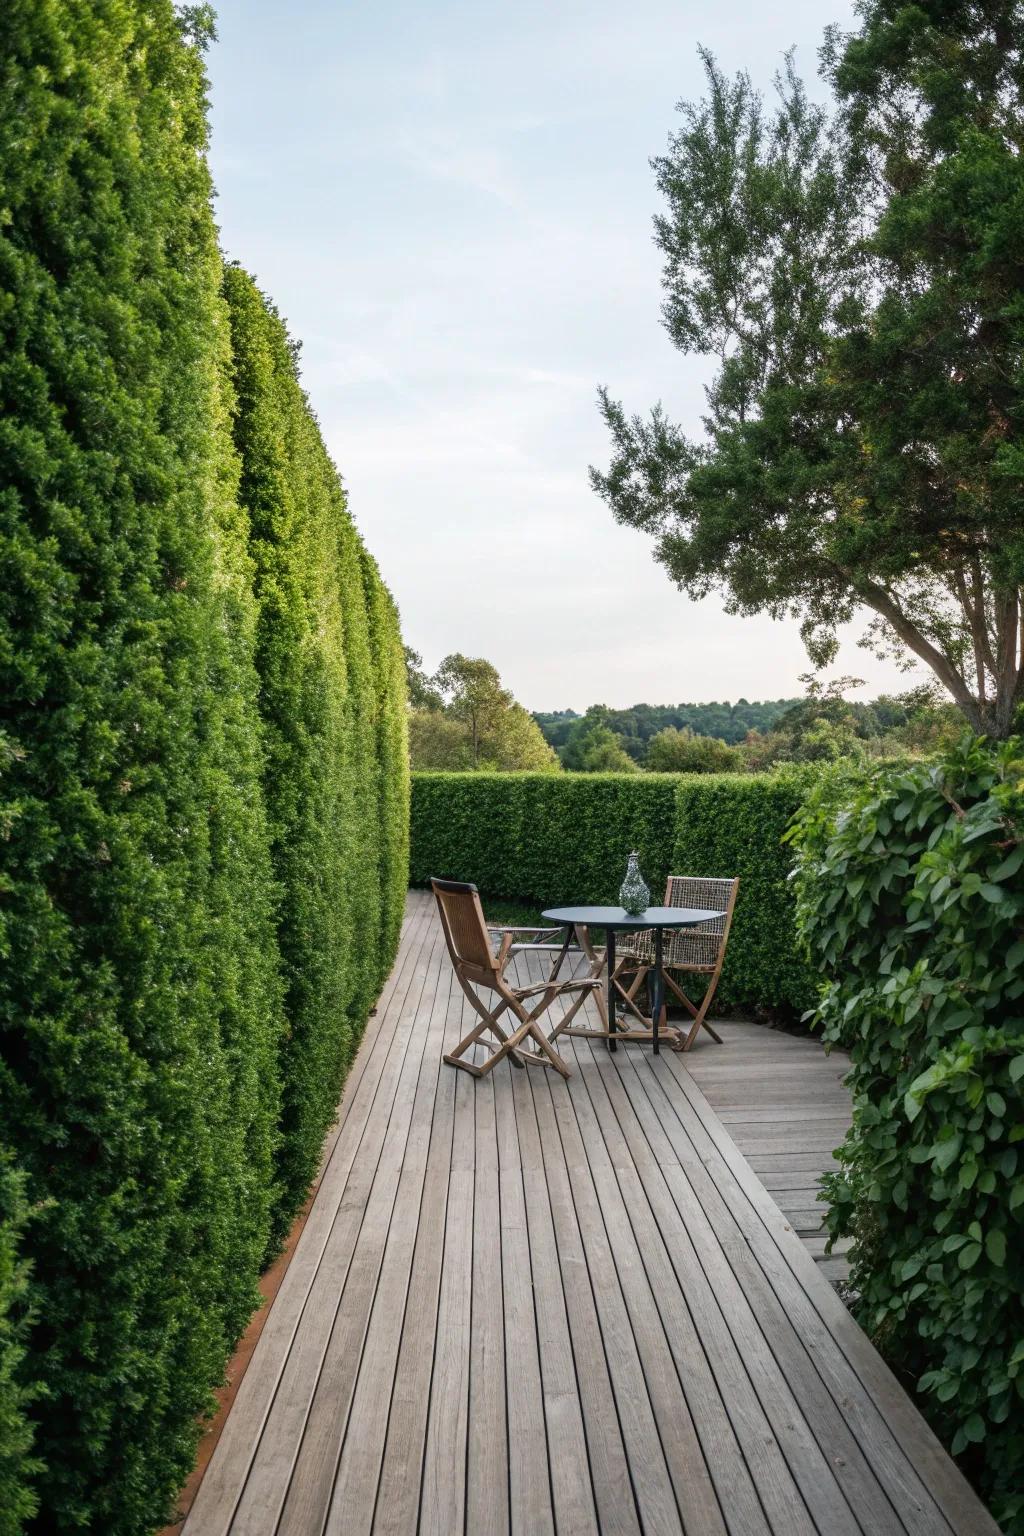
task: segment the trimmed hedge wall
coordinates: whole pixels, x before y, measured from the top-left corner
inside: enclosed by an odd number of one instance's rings
[[[33,1436],[28,1411],[34,1390],[22,1377],[26,1335],[30,1319],[26,1309],[28,1282],[27,1266],[21,1255],[20,1244],[29,1215],[24,1175],[15,1168],[10,1153],[0,1149],[0,1536],[18,1536],[25,1520],[35,1512],[37,1504],[28,1482],[36,1467],[30,1456]]]
[[[796,941],[793,899],[788,882],[793,857],[780,840],[806,792],[809,776],[536,774],[420,773],[412,774],[411,877],[414,884],[425,884],[431,875],[475,881],[485,897],[520,900],[541,907],[578,902],[615,903],[630,849],[639,850],[641,867],[653,893],[660,893],[670,872],[741,877],[740,892],[719,995],[723,1007],[767,1007],[801,1011],[813,1005],[816,987]]]
[[[404,900],[407,826],[404,764],[404,673],[396,672],[401,650],[394,607],[347,514],[344,493],[298,379],[296,349],[275,309],[241,268],[229,265],[223,277],[230,319],[235,394],[234,439],[241,467],[240,500],[246,512],[257,610],[255,648],[265,749],[263,776],[278,897],[277,928],[285,987],[286,1032],[281,1049],[282,1100],[277,1228],[282,1229],[304,1197],[362,1024],[394,953],[398,932],[393,918]]]
[[[811,797],[795,835],[800,924],[827,985],[819,1014],[826,1042],[840,1042],[852,1055],[853,1127],[837,1154],[842,1170],[826,1177],[831,1235],[853,1235],[852,1274],[859,1320],[899,1371],[917,1381],[922,1408],[985,1496],[1008,1536],[1024,1536],[1024,853],[1024,739],[995,748],[969,739],[942,763],[879,771],[835,813],[833,796]]]
[[[95,8],[64,0],[9,0],[0,34],[0,154],[5,176],[0,252],[0,1121],[34,1215],[20,1240],[34,1319],[12,1357],[0,1325],[0,1434],[28,1413],[38,1468],[12,1433],[0,1445],[0,1500],[21,1484],[40,1505],[36,1528],[138,1536],[160,1524],[191,1464],[200,1416],[255,1302],[257,1276],[312,1172],[347,1059],[391,954],[403,887],[403,718],[396,686],[397,616],[346,514],[342,491],[294,377],[294,358],[279,324],[239,276],[225,278],[210,206],[200,8],[175,9],[170,0],[127,0]]]

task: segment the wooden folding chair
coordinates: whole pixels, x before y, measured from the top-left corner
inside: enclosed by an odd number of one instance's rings
[[[433,879],[431,883],[454,972],[467,997],[481,1020],[443,1060],[480,1078],[507,1056],[517,1068],[531,1063],[552,1067],[566,1078],[571,1072],[537,1022],[557,998],[577,994],[563,1017],[571,1021],[590,991],[601,984],[596,978],[558,980],[554,978],[525,988],[509,984],[504,971],[517,948],[516,935],[529,931],[516,928],[488,928],[476,886],[472,884]],[[497,1037],[498,1047],[479,1065],[461,1058],[488,1032]],[[509,1032],[497,1022],[507,1009],[520,1023]],[[497,994],[497,1003],[488,1009],[475,988]],[[497,950],[493,950],[489,933],[501,934]]]
[[[664,905],[717,910],[723,915],[698,926],[665,933],[662,968],[666,992],[671,991],[693,1020],[685,1034],[681,1029],[673,1049],[688,1051],[702,1026],[718,1044],[722,1040],[706,1017],[720,980],[740,879],[668,876]],[[631,1011],[642,1017],[635,995],[655,965],[653,934],[647,930],[622,936],[619,943],[614,981],[617,991]],[[707,987],[698,1005],[691,1001],[673,974],[681,972],[708,976]],[[666,1013],[664,1007],[659,1025],[664,1026]]]

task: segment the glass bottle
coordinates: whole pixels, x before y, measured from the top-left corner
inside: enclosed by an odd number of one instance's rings
[[[634,851],[629,854],[626,874],[619,894],[621,906],[627,914],[636,916],[644,912],[650,904],[650,891],[642,876],[638,863],[638,853]]]

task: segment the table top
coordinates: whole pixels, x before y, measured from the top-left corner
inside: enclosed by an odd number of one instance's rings
[[[681,928],[691,926],[725,916],[722,911],[676,907],[650,907],[636,917],[626,913],[621,906],[577,906],[555,908],[544,911],[542,915],[545,921],[565,925],[577,924],[609,929]]]

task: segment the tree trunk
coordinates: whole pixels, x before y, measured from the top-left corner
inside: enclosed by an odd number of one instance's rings
[[[855,583],[850,572],[843,572],[863,602],[883,618],[907,647],[931,668],[975,732],[1001,741],[1012,735],[1019,709],[1024,701],[1024,625],[1021,621],[1024,610],[1020,592],[1012,588],[986,600],[980,570],[976,570],[969,586],[959,572],[954,577],[954,589],[962,610],[978,672],[977,691],[973,691],[956,664],[918,629],[883,586],[863,579]],[[988,623],[994,628],[994,644],[990,641]]]

